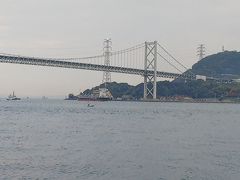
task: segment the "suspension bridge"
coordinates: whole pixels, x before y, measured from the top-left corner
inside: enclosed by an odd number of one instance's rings
[[[105,51],[102,55],[88,57],[78,58],[42,58],[25,56],[8,54],[0,53],[0,63],[6,63],[41,66],[46,66],[64,68],[79,69],[95,71],[104,71],[103,80],[105,82],[111,82],[110,72],[121,73],[137,75],[143,76],[144,80],[144,93],[143,95],[144,99],[156,99],[157,91],[156,82],[157,84],[157,77],[172,79],[176,79],[195,80],[199,77],[203,77],[198,75],[193,74],[189,69],[173,56],[161,45],[157,41],[151,42],[146,42],[123,50],[111,52],[110,40],[105,40],[106,43],[104,47]],[[161,70],[163,61],[164,62],[171,66],[176,72],[166,72]],[[204,77],[205,80],[208,79],[215,79],[210,77]]]

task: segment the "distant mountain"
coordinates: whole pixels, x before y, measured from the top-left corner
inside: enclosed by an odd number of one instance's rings
[[[192,69],[191,71],[196,74],[203,75],[211,77],[217,77],[221,78],[225,77],[234,78],[239,78],[240,76],[240,52],[234,51],[227,51],[223,52],[219,52],[221,53],[211,55],[204,58],[197,63],[193,65]]]

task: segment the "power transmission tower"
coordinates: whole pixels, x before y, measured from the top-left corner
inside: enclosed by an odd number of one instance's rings
[[[204,45],[205,44],[200,44],[198,48],[197,47],[197,52],[198,54],[197,55],[199,56],[199,60],[203,59],[205,55],[206,49]]]
[[[104,42],[104,57],[105,57],[104,61],[104,65],[106,66],[110,66],[110,56],[112,48],[112,43],[111,39],[105,39]],[[103,75],[103,81],[101,82],[105,84],[105,86],[105,88],[107,83],[111,82],[111,75],[109,71],[110,70],[108,70],[104,72]]]

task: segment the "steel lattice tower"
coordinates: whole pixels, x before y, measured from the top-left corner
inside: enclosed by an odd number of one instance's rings
[[[205,48],[204,44],[200,44],[198,48],[197,47],[197,52],[198,54],[197,55],[199,56],[199,60],[203,59],[205,55]]]
[[[144,98],[145,100],[150,99],[156,100],[157,88],[156,83],[157,85],[157,45],[158,47],[157,41],[153,41],[155,42],[145,42],[145,59],[144,68],[145,72],[144,77]],[[153,74],[149,74],[146,72],[150,71],[148,70],[153,71]]]
[[[110,56],[112,48],[112,43],[111,39],[105,39],[104,44],[104,58],[105,56],[104,65],[106,66],[110,66]],[[111,82],[111,75],[109,71],[110,70],[108,70],[104,72],[103,75],[103,81],[102,81],[105,85],[106,88],[106,83]]]

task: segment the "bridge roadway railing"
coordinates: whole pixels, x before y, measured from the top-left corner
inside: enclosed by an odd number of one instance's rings
[[[99,71],[107,71],[119,73],[131,74],[140,75],[142,76],[146,74],[152,75],[155,71],[145,71],[141,69],[127,68],[123,67],[111,66],[92,64],[83,63],[67,61],[63,61],[60,59],[51,59],[39,58],[29,57],[10,55],[0,54],[0,62],[3,63],[21,64],[28,65],[44,66],[55,67],[67,68],[76,69],[81,69]],[[192,80],[196,79],[196,76],[189,74],[182,74],[157,71],[157,77],[160,77],[173,79],[177,78],[188,79]]]

